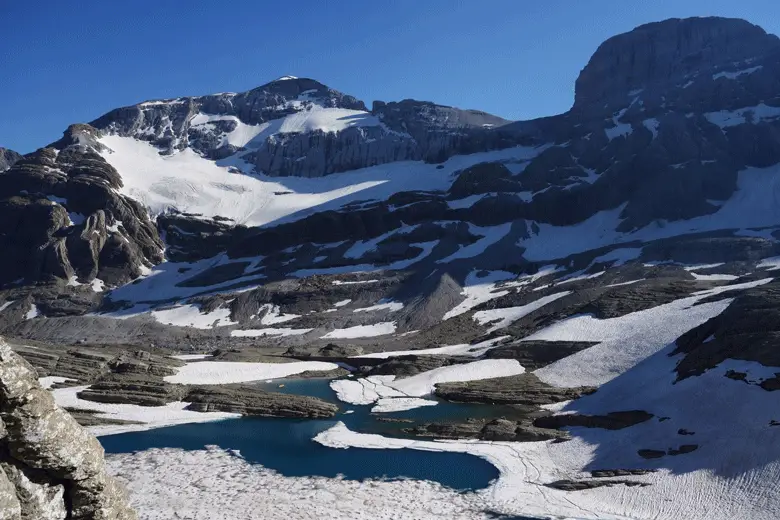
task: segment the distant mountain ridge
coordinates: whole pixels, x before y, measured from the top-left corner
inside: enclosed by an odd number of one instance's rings
[[[0,260],[0,281],[9,306],[0,316],[7,329],[23,335],[48,334],[33,317],[106,320],[105,311],[146,312],[160,305],[193,305],[194,297],[290,280],[321,287],[320,277],[387,271],[402,286],[393,288],[431,316],[407,316],[398,330],[439,321],[447,311],[415,292],[424,286],[454,303],[474,270],[524,274],[552,264],[570,270],[586,257],[590,262],[621,249],[653,250],[653,258],[714,233],[731,237],[709,253],[714,258],[736,254],[735,234],[755,233],[757,252],[774,250],[768,233],[780,224],[774,169],[780,162],[780,46],[776,37],[745,21],[720,18],[695,18],[648,24],[602,43],[577,79],[574,106],[564,114],[528,121],[510,122],[476,110],[463,110],[422,101],[374,102],[370,112],[363,102],[311,79],[286,77],[246,92],[150,101],[116,109],[88,124],[71,125],[60,140],[22,158],[0,176],[0,215],[5,223],[0,246],[13,253]],[[233,322],[245,326],[259,316],[235,308]],[[262,304],[280,305],[278,293],[260,288]],[[229,298],[205,304],[223,309],[247,302]],[[335,327],[336,312],[311,329]],[[447,283],[421,282],[446,275]],[[117,330],[135,321],[111,322]]]

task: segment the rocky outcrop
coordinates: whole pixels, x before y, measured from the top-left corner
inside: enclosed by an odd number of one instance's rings
[[[6,148],[0,147],[0,173],[10,168],[16,162],[21,158],[21,155],[14,151]]]
[[[0,506],[5,518],[48,520],[136,520],[136,514],[129,508],[126,495],[114,479],[106,474],[102,448],[97,440],[85,430],[66,412],[57,407],[50,393],[40,387],[35,370],[3,343],[0,347]]]
[[[650,483],[628,480],[574,480],[564,479],[545,484],[545,486],[555,489],[566,491],[578,491],[603,487],[607,487],[619,485],[624,485],[630,487],[641,487],[650,486]]]
[[[191,403],[186,409],[201,412],[209,412],[216,411],[237,413],[247,416],[273,417],[324,418],[333,417],[338,410],[338,406],[314,397],[263,391],[257,388],[246,385],[224,385],[220,386],[194,387],[187,392],[184,400]]]
[[[23,157],[0,177],[0,215],[5,223],[0,245],[8,253],[0,271],[0,285],[20,279],[30,282],[64,279],[87,285],[97,279],[108,285],[122,284],[141,274],[146,268],[163,260],[163,245],[156,228],[145,208],[133,199],[120,195],[117,191],[123,184],[118,172],[95,151],[97,130],[87,125],[73,125],[62,139],[53,145]]]
[[[572,400],[595,391],[595,388],[588,387],[574,388],[561,388],[547,385],[531,372],[527,372],[516,376],[486,379],[468,382],[438,383],[435,388],[435,395],[449,401],[458,402],[496,404],[510,404],[521,405],[534,408],[543,405]]]
[[[757,362],[769,367],[780,367],[780,353],[777,348],[777,339],[780,333],[780,284],[775,282],[751,289],[737,296],[733,302],[724,312],[685,334],[676,341],[676,348],[670,355],[685,354],[677,365],[678,379],[699,375],[728,359],[737,359]],[[761,384],[767,390],[774,389],[769,381]],[[739,379],[738,375],[732,373],[729,377]]]

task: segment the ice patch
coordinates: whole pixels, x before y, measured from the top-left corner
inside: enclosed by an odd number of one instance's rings
[[[474,164],[494,160],[530,159],[545,148],[518,148],[453,157],[443,163],[442,168],[419,161],[402,161],[316,178],[290,177],[269,177],[254,174],[242,163],[245,173],[231,173],[234,164],[222,166],[197,154],[189,148],[167,156],[160,155],[159,150],[147,142],[109,134],[99,140],[109,149],[100,153],[121,175],[123,183],[122,193],[138,200],[150,209],[152,215],[158,215],[173,207],[183,212],[200,214],[207,218],[218,216],[231,218],[238,224],[253,226],[296,220],[317,211],[332,210],[359,199],[383,200],[411,185],[420,191],[445,190],[451,185],[453,173]],[[334,119],[321,113],[307,114],[288,121],[285,131],[296,131],[306,128],[330,128],[334,125],[364,124],[368,119]],[[293,195],[276,196],[281,192],[291,192]]]
[[[229,308],[219,308],[207,313],[202,313],[199,306],[190,304],[174,307],[169,309],[155,310],[150,313],[153,318],[160,323],[170,325],[184,327],[192,327],[200,329],[209,329],[220,326],[237,325],[238,323],[230,320],[230,316],[231,312]]]
[[[742,75],[748,75],[753,73],[763,68],[763,66],[757,66],[732,72],[720,72],[713,75],[711,79],[716,80],[720,78],[724,78],[732,80],[736,79]]]
[[[336,329],[322,336],[323,339],[337,339],[341,338],[346,339],[350,338],[373,337],[391,334],[395,332],[396,328],[396,322],[383,322],[375,324],[355,326],[343,329]]]
[[[482,360],[469,363],[442,367],[420,373],[410,377],[398,379],[394,376],[372,376],[355,380],[348,380],[344,379],[332,381],[329,386],[337,393],[338,400],[357,405],[371,404],[383,398],[412,397],[422,397],[432,394],[437,383],[470,381],[523,374],[526,370],[515,360],[503,359],[501,360]]]
[[[667,304],[609,319],[597,319],[590,315],[575,316],[561,321],[523,339],[523,341],[596,341],[600,343],[539,369],[534,372],[542,381],[555,386],[568,387],[601,385],[616,377],[668,345],[684,333],[718,315],[726,309],[733,299],[728,299],[707,303],[698,303],[701,299],[730,290],[751,288],[770,282],[771,278],[743,284],[724,286],[694,293],[691,297],[680,299]]]
[[[451,255],[443,259],[437,260],[437,263],[446,263],[457,259],[472,258],[481,254],[490,246],[504,238],[511,231],[512,222],[490,227],[481,227],[469,224],[470,233],[483,237],[471,244],[462,247],[457,251]]]
[[[377,401],[375,406],[371,408],[371,413],[389,413],[409,410],[429,406],[434,406],[438,404],[438,401],[416,398],[382,398]]]
[[[157,407],[151,407],[126,404],[116,404],[88,401],[78,398],[77,394],[89,387],[79,386],[52,390],[52,394],[59,407],[100,412],[95,417],[114,420],[131,421],[139,424],[127,424],[105,425],[88,427],[89,431],[96,435],[108,435],[136,431],[141,431],[159,427],[180,424],[206,422],[240,417],[240,414],[220,412],[196,412],[184,409],[191,403],[181,402],[175,402]],[[208,362],[192,364],[194,365],[207,364]]]
[[[780,107],[769,106],[762,103],[753,107],[747,107],[740,109],[731,111],[721,110],[723,111],[705,113],[704,116],[712,123],[723,129],[734,126],[747,123],[747,122],[756,123],[766,119],[774,119],[780,117]]]
[[[571,291],[565,291],[546,296],[525,305],[513,307],[487,310],[476,312],[473,317],[481,326],[490,323],[495,323],[486,333],[491,333],[503,328],[507,327],[519,319],[529,314],[558,299],[571,294]]]
[[[31,306],[27,313],[25,315],[25,320],[29,320],[41,316],[41,314],[39,310],[35,304],[31,304]]]
[[[475,307],[489,300],[508,294],[507,290],[496,291],[496,282],[516,278],[515,274],[504,271],[491,271],[483,276],[477,276],[482,272],[474,270],[468,274],[464,283],[462,295],[465,296],[465,300],[449,311],[444,314],[443,319],[446,320],[458,315],[462,314]]]
[[[652,134],[653,140],[658,136],[658,130],[660,126],[660,122],[655,118],[650,118],[642,121],[643,126],[649,130]]]
[[[175,375],[165,377],[165,382],[185,384],[200,384],[204,385],[237,383],[282,378],[308,371],[327,371],[339,368],[337,364],[317,361],[268,363],[236,362],[205,361],[196,363],[189,363],[179,369]]]
[[[385,301],[383,300],[378,303],[372,306],[363,308],[354,309],[353,311],[354,313],[363,312],[371,312],[380,311],[384,310],[390,312],[396,312],[404,308],[404,304],[400,302],[390,301]]]

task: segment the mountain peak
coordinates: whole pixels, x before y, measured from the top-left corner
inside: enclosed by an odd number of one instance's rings
[[[299,79],[298,77],[289,75],[285,75],[280,77],[273,81],[282,81],[295,80]]]
[[[0,172],[4,171],[8,169],[16,162],[21,158],[21,155],[14,151],[6,148],[0,147]]]
[[[681,19],[676,18],[642,25],[630,31],[610,38],[600,45],[578,77],[575,87],[575,108],[608,102],[617,98],[625,97],[630,91],[678,81],[693,75],[698,71],[755,59],[780,49],[780,41],[776,36],[768,34],[761,28],[741,19],[714,17],[696,17]]]

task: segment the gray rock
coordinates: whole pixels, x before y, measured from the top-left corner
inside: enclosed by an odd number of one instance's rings
[[[94,437],[76,423],[70,415],[56,406],[50,393],[40,387],[35,370],[4,343],[0,345],[0,418],[5,434],[0,440],[0,461],[6,481],[15,487],[21,510],[21,518],[100,520],[135,520],[137,515],[128,507],[126,494],[105,472],[102,447]]]
[[[679,380],[700,374],[729,358],[755,361],[767,366],[780,366],[780,353],[776,347],[776,339],[780,330],[780,317],[777,312],[780,301],[780,284],[773,282],[768,284],[739,292],[731,305],[722,313],[681,336],[676,343],[676,348],[671,355],[686,354],[676,367]],[[761,384],[767,390],[775,390],[771,379]],[[728,376],[736,380],[740,378],[736,372]],[[720,297],[728,297],[724,294]]]
[[[435,395],[449,401],[460,402],[495,404],[513,404],[522,405],[534,408],[542,405],[571,400],[595,391],[595,388],[586,387],[576,388],[562,388],[554,387],[542,382],[531,371],[519,375],[466,382],[440,383],[435,386]]]
[[[3,468],[3,464],[0,464],[0,520],[21,520],[21,516],[22,512],[15,485],[9,480]]]
[[[534,425],[538,427],[556,429],[567,427],[575,427],[598,428],[613,430],[618,430],[639,424],[648,420],[654,417],[654,415],[644,411],[634,410],[636,411],[629,411],[611,412],[602,416],[594,416],[575,414],[552,415],[538,418],[534,420]]]
[[[13,164],[19,160],[22,156],[16,152],[7,148],[0,147],[0,173],[10,168]]]
[[[247,416],[274,417],[294,417],[325,418],[334,416],[338,410],[338,406],[314,397],[268,392],[246,385],[225,385],[219,386],[195,387],[189,390],[184,400],[191,403],[186,409],[201,412],[219,411],[237,413]]]

